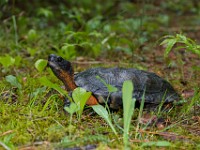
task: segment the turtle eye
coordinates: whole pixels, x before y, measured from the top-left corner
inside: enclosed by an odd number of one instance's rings
[[[58,57],[57,60],[58,62],[62,62],[63,59],[60,57]]]

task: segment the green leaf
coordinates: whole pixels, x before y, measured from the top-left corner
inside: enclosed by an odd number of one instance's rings
[[[18,88],[18,89],[22,89],[22,85],[20,84],[16,77],[12,75],[9,75],[5,77],[7,82],[8,82],[12,85]]]
[[[109,93],[113,92],[117,92],[119,90],[117,88],[109,84],[106,84],[107,88]]]
[[[15,133],[11,133],[13,134],[9,134],[4,137],[2,141],[0,141],[0,145],[6,149],[7,150],[11,150],[15,149],[15,147],[12,141],[13,138],[15,138]]]
[[[27,46],[27,50],[30,55],[33,56],[36,54],[37,50],[36,48],[28,47]]]
[[[128,80],[123,83],[122,92],[123,107],[123,111],[124,127],[124,133],[123,137],[125,146],[127,146],[128,142],[128,135],[131,122],[131,119],[134,111],[135,103],[136,99],[134,99],[132,98],[133,88],[133,84],[131,80]]]
[[[78,111],[78,106],[74,103],[72,102],[69,107],[64,107],[65,111],[66,111],[72,115],[74,113]]]
[[[187,41],[188,40],[186,36],[182,34],[176,34],[176,38],[177,38],[179,43],[180,42],[186,43]]]
[[[39,8],[37,11],[37,15],[40,16],[42,16],[48,18],[53,17],[53,13],[50,9],[44,8]]]
[[[188,51],[192,52],[200,56],[200,46],[196,44],[196,42],[189,38],[188,38],[184,35],[180,34],[176,34],[176,36],[167,36],[163,37],[166,39],[159,44],[162,45],[166,44],[166,48],[165,50],[164,57],[166,57],[169,53],[174,45],[177,43],[181,43],[181,46],[177,46],[176,49],[176,50],[183,49],[184,49]]]
[[[4,56],[1,56],[0,59],[0,63],[4,66],[2,67],[8,68],[10,66],[14,65],[15,61],[16,60],[12,57],[8,55]]]
[[[36,61],[35,64],[35,68],[40,72],[42,72],[47,65],[47,60],[41,59],[40,59]]]
[[[40,79],[39,77],[39,80],[41,84],[50,88],[52,88],[59,92],[61,95],[67,96],[67,99],[68,97],[70,101],[72,99],[68,96],[68,92],[60,87],[59,85],[53,83],[45,77],[41,77]]]
[[[79,87],[75,89],[72,94],[73,99],[76,104],[77,105],[79,110],[78,109],[79,121],[82,114],[84,107],[87,101],[91,95],[91,92],[88,92],[84,89]]]
[[[22,58],[21,56],[17,56],[13,59],[15,59],[14,64],[15,66],[19,66],[21,62]]]
[[[117,88],[111,85],[106,83],[100,76],[96,76],[96,78],[100,80],[107,88],[109,93],[113,92],[117,92],[119,90]]]
[[[164,147],[168,147],[173,145],[169,142],[167,141],[155,141],[157,142],[151,141],[153,142],[146,142],[142,144],[142,147],[155,146]]]
[[[101,24],[101,22],[102,16],[99,16],[95,17],[90,20],[86,23],[86,30],[91,32],[92,31],[93,31],[99,28]]]
[[[31,41],[37,39],[37,35],[38,36],[36,32],[36,30],[32,29],[30,29],[27,36],[29,38],[27,39]]]
[[[167,57],[169,53],[174,45],[175,43],[176,45],[177,40],[175,39],[166,39],[167,41],[166,45],[167,44],[164,55],[164,57]]]
[[[108,111],[102,106],[100,105],[95,105],[91,107],[93,108],[93,110],[100,116],[103,118],[104,118],[104,120],[108,123],[115,135],[117,135],[117,133],[109,117]]]
[[[76,44],[71,44],[65,43],[64,46],[61,47],[61,49],[58,54],[62,56],[67,59],[70,59],[75,58],[76,54],[76,49],[75,51]]]
[[[30,98],[31,99],[38,96],[40,94],[46,91],[46,88],[44,87],[40,87],[42,88],[38,88],[33,92],[29,94]]]

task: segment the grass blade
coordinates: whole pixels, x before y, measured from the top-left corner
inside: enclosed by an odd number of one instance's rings
[[[144,106],[145,98],[145,93],[146,89],[145,89],[143,94],[141,103],[140,104],[140,108],[138,117],[137,122],[136,130],[135,139],[138,137],[138,133],[140,126],[140,121],[139,121],[142,116]]]

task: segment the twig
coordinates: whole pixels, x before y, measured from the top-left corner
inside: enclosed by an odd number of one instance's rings
[[[0,135],[0,137],[11,133],[15,131],[13,130],[9,130],[5,132]]]
[[[187,32],[196,31],[200,31],[200,26],[194,26],[196,27],[192,26],[187,26],[183,27],[179,28],[181,27],[171,27],[167,28],[161,27],[160,26],[159,31],[169,31],[174,32],[183,31]]]
[[[113,64],[118,66],[121,65],[127,66],[131,64],[129,63],[123,63],[119,62],[121,63],[117,62],[113,62],[101,61],[72,61],[72,63],[76,64],[85,65],[89,65],[102,64],[108,64],[113,65]]]

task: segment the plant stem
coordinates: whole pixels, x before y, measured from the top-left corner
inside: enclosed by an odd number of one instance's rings
[[[15,34],[15,42],[17,46],[18,44],[18,39],[17,28],[16,19],[14,15],[12,17],[13,23]]]

